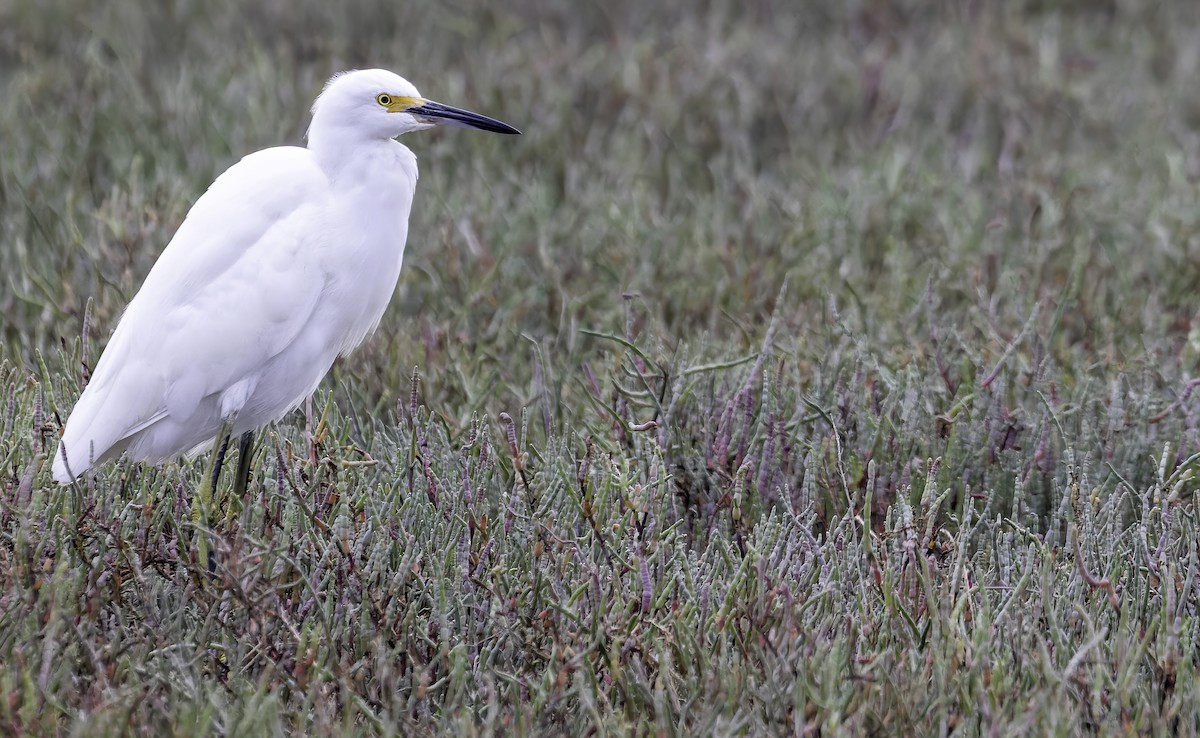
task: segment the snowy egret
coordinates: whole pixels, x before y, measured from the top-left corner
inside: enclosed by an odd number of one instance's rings
[[[412,84],[392,72],[377,69],[347,72],[332,77],[313,105],[307,148],[280,146],[250,154],[219,176],[194,206],[132,299],[68,419],[53,464],[54,479],[67,484],[94,465],[127,454],[131,459],[159,463],[182,453],[195,454],[219,443],[208,483],[214,486],[230,435],[240,435],[239,481],[244,488],[250,442],[254,430],[281,418],[312,394],[336,358],[357,347],[377,327],[398,281],[418,171],[415,155],[394,137],[445,123],[512,135],[520,132],[500,121],[424,99]]]

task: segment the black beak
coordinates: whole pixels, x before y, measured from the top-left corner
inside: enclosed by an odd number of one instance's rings
[[[475,113],[430,101],[426,101],[422,106],[408,108],[405,112],[427,119],[429,123],[437,125],[442,124],[459,125],[502,134],[521,134],[518,130],[500,121]]]

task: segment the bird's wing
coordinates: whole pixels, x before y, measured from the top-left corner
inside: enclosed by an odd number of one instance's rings
[[[168,415],[186,419],[203,397],[228,389],[288,346],[310,319],[324,284],[324,274],[311,255],[321,247],[313,230],[330,183],[307,149],[280,147],[251,154],[222,174],[195,204],[128,307],[66,425],[63,440],[75,476],[125,437]],[[55,460],[55,477],[68,477],[60,451]]]

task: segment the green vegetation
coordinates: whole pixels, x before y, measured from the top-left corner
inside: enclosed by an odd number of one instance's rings
[[[1190,394],[1200,350],[1200,5],[1184,2],[769,2],[453,3],[151,3],[14,0],[0,6],[0,733],[99,735],[422,734],[855,735],[1195,734],[1200,728],[1200,529],[1197,506],[1200,396]],[[152,468],[120,461],[72,488],[53,485],[46,456],[121,310],[203,187],[241,155],[272,144],[301,142],[311,101],[333,70],[388,66],[433,98],[508,120],[526,132],[517,139],[450,130],[408,136],[423,165],[401,286],[377,335],[325,381],[315,399],[313,463],[301,412],[264,433],[245,500],[218,489],[221,511],[207,528],[192,520],[192,499],[205,459]],[[215,541],[217,573],[196,562],[199,535]]]

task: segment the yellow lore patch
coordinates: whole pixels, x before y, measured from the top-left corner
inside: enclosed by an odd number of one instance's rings
[[[376,96],[377,103],[386,108],[389,112],[393,113],[404,112],[410,108],[424,105],[426,101],[422,98],[410,96],[395,95],[387,93],[381,93]]]

